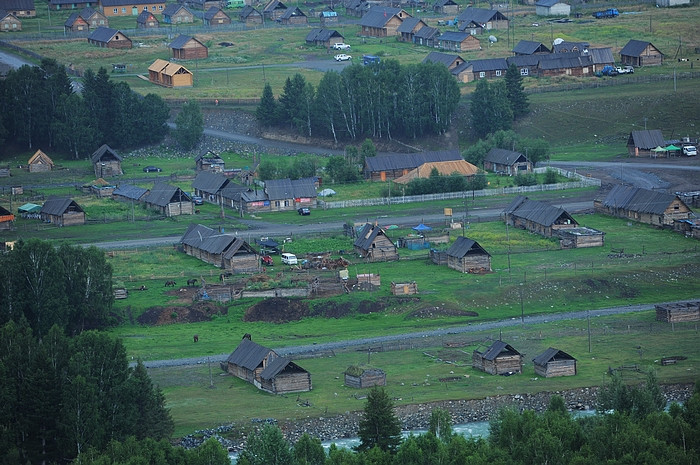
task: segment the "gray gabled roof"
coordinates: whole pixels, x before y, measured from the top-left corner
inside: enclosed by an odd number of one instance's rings
[[[67,19],[64,24],[64,26],[68,27],[72,27],[78,18],[81,18],[80,13],[76,12],[74,12],[70,14],[70,15]],[[4,10],[0,10],[0,19],[5,17],[5,12]]]
[[[662,215],[669,206],[676,200],[682,202],[677,195],[628,186],[615,185],[602,202],[604,206],[611,208],[619,208],[630,211]]]
[[[183,5],[178,3],[170,3],[172,4],[167,4],[165,8],[162,12],[163,17],[164,16],[172,16],[176,14],[180,9],[184,9],[189,13],[191,13],[189,9]]]
[[[448,67],[453,64],[457,60],[461,60],[462,63],[465,60],[460,56],[455,54],[451,54],[433,51],[428,54],[422,61],[424,63],[430,62],[442,64]]]
[[[94,9],[90,7],[85,7],[80,11],[79,15],[84,19],[87,20],[98,12]]]
[[[402,33],[409,33],[413,32],[413,30],[422,20],[418,18],[407,18],[401,23],[397,29],[397,32]]]
[[[110,161],[115,159],[121,162],[123,158],[107,145],[104,144],[96,150],[91,156],[91,160],[93,164],[106,160],[110,160]]]
[[[573,51],[574,48],[576,48],[578,52],[582,52],[588,49],[590,45],[588,42],[579,42],[567,41],[563,41],[553,45],[552,50],[553,53],[565,53]]]
[[[563,360],[576,360],[575,358],[563,351],[550,347],[542,353],[532,359],[535,365],[544,365],[554,359]]]
[[[250,5],[246,5],[241,11],[239,15],[240,17],[244,19],[252,15],[262,16],[262,14],[256,9]]]
[[[285,357],[279,357],[274,359],[273,359],[261,373],[260,375],[261,379],[268,380],[272,379],[287,368],[291,370],[299,371],[304,372],[308,372],[296,364],[289,359]]]
[[[221,174],[208,171],[200,171],[196,176],[192,184],[192,188],[211,194],[216,194],[230,182],[228,178]]]
[[[440,35],[442,33],[436,28],[431,27],[427,26],[424,26],[414,34],[414,38],[430,39]]]
[[[0,3],[0,8],[4,10],[14,11],[17,10],[35,10],[34,0],[2,0]]]
[[[92,32],[87,39],[94,41],[108,43],[116,34],[121,33],[125,38],[129,38],[119,30],[107,27],[100,26]]]
[[[532,66],[536,66],[539,64],[541,55],[535,54],[531,55],[517,55],[505,58],[508,65],[513,64],[517,67]]]
[[[119,196],[134,200],[138,200],[142,198],[150,190],[143,188],[129,184],[122,184],[113,191],[113,195]]]
[[[198,224],[191,224],[182,237],[180,241],[183,244],[203,251],[212,254],[223,254],[237,239],[235,236],[219,233],[208,227]]]
[[[569,4],[560,0],[540,0],[535,3],[535,6],[548,7],[554,6],[555,5],[559,3],[563,3],[568,5]]]
[[[280,17],[280,19],[289,19],[293,17],[306,17],[306,15],[297,7],[293,7],[295,8],[287,8],[284,12]]]
[[[308,42],[325,42],[329,40],[334,37],[345,38],[336,30],[332,30],[320,28],[316,28],[311,30],[307,35],[305,40]]]
[[[471,64],[473,72],[477,72],[499,70],[507,70],[508,66],[507,62],[505,58],[494,58],[488,59],[473,60],[469,62]]]
[[[224,188],[220,190],[221,197],[237,201],[241,200],[241,195],[246,192],[253,190],[248,187],[249,186],[245,186],[231,182],[229,182]],[[263,189],[258,189],[257,191],[260,195],[257,200],[267,200],[267,197]]]
[[[588,48],[588,54],[591,58],[593,64],[613,64],[615,61],[612,51],[611,47],[605,47],[601,48]]]
[[[452,31],[448,31],[441,34],[439,38],[439,41],[459,42],[460,43],[467,39],[470,35],[469,33],[465,32]]]
[[[484,161],[510,166],[512,166],[516,163],[526,161],[528,161],[527,157],[523,154],[519,152],[498,148],[494,147],[485,155]]]
[[[457,5],[457,3],[453,0],[437,0],[434,2],[434,6],[437,7],[442,7],[450,5]]]
[[[496,359],[499,355],[503,354],[508,355],[519,355],[521,354],[510,345],[502,341],[496,341],[480,355],[487,360],[492,360]]]
[[[459,23],[466,22],[473,22],[481,25],[493,20],[509,20],[503,14],[496,10],[492,10],[479,8],[470,8],[465,9],[457,18]]]
[[[622,48],[619,55],[638,57],[643,53],[647,46],[651,45],[652,46],[651,42],[632,39]]]
[[[191,40],[193,40],[200,44],[204,48],[204,44],[199,41],[195,38],[190,36],[185,35],[181,35],[176,38],[169,44],[169,48],[174,49],[181,49]]]
[[[458,150],[448,150],[446,151],[434,151],[404,154],[385,155],[365,158],[365,162],[368,170],[372,172],[405,169],[413,169],[425,163],[434,162],[464,160]]]
[[[475,241],[466,237],[460,236],[452,245],[446,252],[447,255],[453,257],[458,258],[462,258],[468,254],[485,254],[490,256],[491,255],[487,252]]]
[[[213,19],[216,15],[216,14],[220,12],[224,13],[225,16],[230,18],[228,14],[227,14],[220,8],[212,6],[205,12],[204,17],[205,20],[209,20]]]
[[[367,11],[362,17],[360,21],[360,26],[375,28],[383,28],[392,17],[399,14],[402,10],[399,8],[386,7],[378,6],[374,6]]]
[[[386,234],[381,227],[366,223],[358,234],[357,238],[354,242],[354,247],[357,247],[363,250],[368,250],[376,238],[381,235],[386,236]]]
[[[145,203],[156,205],[160,207],[164,207],[171,203],[186,202],[191,202],[191,197],[178,187],[163,183],[157,182],[146,197],[144,199]]]
[[[551,70],[573,68],[578,68],[591,65],[593,61],[589,55],[582,55],[578,52],[569,52],[567,53],[558,53],[540,56],[539,68],[543,70]]]
[[[577,223],[566,210],[560,207],[555,207],[548,204],[530,199],[522,196],[517,196],[504,211],[506,214],[527,220],[546,227],[549,227],[562,217],[569,220],[570,224],[577,225]]]
[[[210,150],[202,150],[195,158],[195,163],[201,160],[206,161],[209,163],[221,164],[225,164],[222,158],[216,153]]]
[[[317,198],[315,186],[315,178],[303,178],[295,180],[286,179],[270,180],[265,181],[265,191],[270,201],[301,197],[310,198]]]
[[[52,215],[62,215],[70,208],[76,211],[83,212],[85,211],[73,200],[69,198],[65,197],[51,196],[46,200],[41,209],[40,213]]]
[[[160,22],[158,20],[153,13],[149,12],[150,11],[143,10],[137,17],[136,19],[137,23],[141,24],[145,24],[151,16],[154,18],[156,22]]]
[[[257,251],[249,244],[244,240],[240,238],[235,238],[230,244],[223,254],[223,258],[228,260],[232,258],[236,255],[240,253],[242,255],[259,255]]]
[[[100,4],[104,7],[113,7],[128,6],[130,7],[134,5],[133,0],[100,0]],[[138,0],[138,5],[149,4],[159,4],[164,2],[161,0]]]
[[[244,338],[235,350],[230,355],[227,360],[228,363],[245,368],[252,371],[256,369],[271,352],[274,356],[278,355],[270,349],[251,341],[250,339]]]
[[[653,149],[659,146],[666,146],[661,130],[656,129],[654,130],[644,130],[632,131],[628,140],[628,144],[633,144],[636,148],[648,150]]]
[[[539,51],[549,53],[550,51],[545,45],[540,42],[534,41],[524,40],[520,40],[513,49],[513,53],[524,55],[530,55],[535,53]]]

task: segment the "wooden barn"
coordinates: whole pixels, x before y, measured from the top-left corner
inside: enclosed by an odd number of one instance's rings
[[[204,24],[210,26],[216,26],[227,25],[231,24],[231,19],[229,15],[219,8],[213,6],[207,10],[204,15]]]
[[[635,157],[644,156],[654,157],[658,155],[653,150],[658,147],[664,147],[667,145],[660,129],[655,129],[653,130],[643,130],[631,131],[627,143],[628,154]]]
[[[479,39],[469,33],[454,31],[447,31],[440,35],[437,40],[439,49],[449,51],[457,52],[474,51],[481,50],[481,45]]]
[[[398,29],[404,20],[413,17],[401,8],[396,8],[380,6],[372,6],[362,17],[360,21],[361,31],[358,35],[368,37],[378,37],[380,38],[398,36],[399,34]]]
[[[1,9],[0,10],[0,32],[17,32],[22,30],[22,21],[18,18],[11,12]]]
[[[6,230],[11,229],[13,223],[16,217],[8,210],[0,205],[0,230]]]
[[[457,18],[459,31],[465,31],[472,35],[482,34],[493,29],[507,29],[509,25],[509,21],[507,17],[503,15],[500,11],[487,9],[470,7],[465,9]]]
[[[545,203],[533,200],[523,196],[517,196],[506,208],[503,213],[505,222],[512,226],[526,230],[547,237],[555,236],[559,230],[579,227],[578,223],[572,218],[570,214],[560,207],[555,207]]]
[[[676,195],[629,186],[615,185],[603,200],[598,199],[594,201],[594,208],[596,212],[660,227],[673,227],[674,221],[690,219],[693,214],[692,210]]]
[[[221,204],[222,202],[221,192],[230,182],[230,180],[222,174],[209,171],[199,171],[196,176],[192,184],[195,195],[202,197],[204,201],[216,204]]]
[[[700,321],[700,300],[694,300],[696,301],[674,303],[655,305],[656,313],[656,320],[666,322],[681,322]]]
[[[196,171],[209,171],[217,173],[223,172],[225,168],[225,163],[223,159],[217,154],[210,150],[204,150],[195,157]]]
[[[546,377],[573,376],[577,374],[577,360],[565,352],[551,347],[533,359],[535,374],[539,376]]]
[[[41,209],[39,214],[42,221],[62,226],[81,225],[85,223],[85,212],[75,201],[69,198],[62,197],[50,196],[45,202]]]
[[[472,360],[472,366],[476,369],[487,373],[496,375],[522,373],[523,363],[523,356],[516,350],[512,346],[501,341],[496,341],[483,351],[474,350]]]
[[[362,389],[377,386],[386,386],[386,373],[382,370],[366,366],[358,365],[349,366],[344,373],[344,384],[349,387],[358,389]]]
[[[52,170],[54,166],[52,159],[41,150],[39,148],[35,153],[28,161],[28,169],[30,173],[39,172],[47,172]]]
[[[453,0],[436,0],[433,6],[433,11],[438,14],[449,15],[458,15],[460,10],[460,5]]]
[[[189,195],[183,191],[178,187],[164,183],[156,182],[150,192],[143,199],[145,205],[149,208],[157,210],[161,214],[167,217],[171,217],[186,214],[194,214],[193,202]]]
[[[123,158],[107,145],[104,144],[91,155],[91,161],[94,168],[95,176],[99,178],[103,178],[110,176],[122,175],[123,173],[121,165]]]
[[[311,377],[310,373],[299,366],[286,357],[282,357],[272,350],[252,342],[250,335],[245,335],[242,341],[226,360],[226,371],[231,374],[254,385],[259,389],[276,394],[311,391],[312,387]]]
[[[454,54],[442,53],[444,52],[431,51],[422,61],[423,64],[429,62],[442,64],[448,68],[448,70],[453,70],[458,66],[464,63],[465,61],[460,55]]]
[[[506,175],[513,176],[520,173],[528,173],[532,171],[533,166],[530,160],[522,153],[498,148],[492,148],[487,154],[484,159],[484,170]]]
[[[181,65],[157,58],[148,68],[149,74],[149,81],[153,83],[166,87],[193,87],[193,75],[188,69]]]
[[[271,0],[263,7],[263,18],[270,20],[276,20],[280,18],[284,14],[287,9],[287,6],[279,0]]]
[[[243,23],[247,26],[253,26],[263,24],[263,17],[261,13],[256,9],[250,5],[246,5],[239,14],[239,21]]]
[[[120,184],[112,193],[112,198],[117,201],[128,202],[141,202],[150,190],[129,184]]]
[[[196,39],[196,38],[184,35],[180,35],[168,45],[172,52],[173,59],[181,59],[185,60],[194,59],[204,59],[208,58],[208,48],[203,43]]]
[[[305,40],[307,44],[310,44],[322,46],[329,48],[338,43],[344,43],[344,36],[336,30],[323,29],[315,28],[310,31]]]
[[[257,251],[245,241],[235,236],[219,233],[212,229],[199,224],[191,224],[186,231],[180,241],[185,253],[206,262],[235,273],[251,273],[260,271],[260,260]]]
[[[556,233],[560,239],[560,246],[565,249],[572,248],[598,247],[604,245],[604,239],[605,233],[596,229],[583,226],[578,226],[578,227],[559,229]]]
[[[162,22],[166,24],[177,24],[194,23],[194,14],[187,8],[183,5],[178,3],[171,3],[166,6],[164,10],[162,10]]]
[[[277,20],[279,22],[284,25],[308,25],[308,17],[303,13],[301,9],[297,7],[287,8],[283,13]]]
[[[160,25],[159,21],[153,13],[144,10],[136,17],[137,28],[141,29],[158,28]]]
[[[460,236],[447,251],[447,266],[463,273],[470,273],[481,274],[491,272],[491,257],[489,253],[475,241],[466,237]]]
[[[132,41],[125,35],[121,31],[107,27],[100,26],[91,33],[88,37],[88,43],[102,48],[123,49],[132,49]]]
[[[354,251],[367,261],[393,261],[399,259],[396,245],[388,238],[382,228],[378,226],[366,223],[358,234],[357,238],[353,245]]]
[[[664,54],[650,42],[637,40],[632,39],[624,46],[620,52],[621,61],[623,65],[630,65],[636,67],[659,65],[663,64]]]
[[[385,155],[366,158],[363,172],[365,179],[369,179],[373,181],[385,181],[395,179],[405,175],[411,171],[426,163],[435,162],[443,162],[464,160],[458,150],[448,150],[446,151],[440,151]]]

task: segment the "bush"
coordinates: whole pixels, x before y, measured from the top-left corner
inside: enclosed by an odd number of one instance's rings
[[[555,184],[557,181],[557,173],[556,171],[551,169],[547,169],[544,176],[544,184]]]
[[[517,186],[531,186],[537,184],[537,179],[534,173],[528,173],[526,174],[520,174],[516,175],[513,179]]]

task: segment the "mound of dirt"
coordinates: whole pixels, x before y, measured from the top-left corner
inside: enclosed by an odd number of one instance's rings
[[[480,315],[477,312],[467,311],[457,308],[441,306],[424,307],[416,310],[407,315],[407,318],[430,319],[448,316],[461,316],[476,317]]]
[[[210,302],[202,302],[187,306],[172,306],[162,307],[158,306],[150,308],[136,319],[141,324],[154,326],[177,323],[188,323],[209,321],[213,315],[220,314],[227,314],[227,308],[219,306]]]
[[[247,309],[243,319],[247,322],[263,321],[275,323],[281,323],[300,320],[308,315],[309,311],[309,307],[306,302],[298,299],[274,298],[269,298]]]

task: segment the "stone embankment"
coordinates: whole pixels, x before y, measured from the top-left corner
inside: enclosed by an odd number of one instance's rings
[[[431,413],[434,408],[443,408],[451,413],[453,424],[458,424],[489,420],[495,412],[504,407],[511,407],[520,410],[533,410],[539,412],[546,410],[551,396],[558,395],[563,398],[570,411],[595,409],[598,387],[590,387],[565,391],[491,396],[484,399],[443,401],[424,404],[404,405],[396,407],[396,413],[402,424],[402,430],[427,429]],[[255,419],[251,424],[245,425],[230,424],[207,430],[201,430],[181,439],[180,444],[187,448],[196,447],[210,437],[216,437],[230,452],[239,452],[245,445],[247,432],[255,431],[267,423],[278,425],[289,442],[294,444],[304,432],[323,441],[343,438],[356,437],[362,412],[346,412],[345,414],[280,422],[274,419]],[[693,393],[693,384],[661,385],[664,394],[668,402],[685,402]],[[237,435],[238,439],[227,439]],[[400,398],[395,401],[400,404]]]

